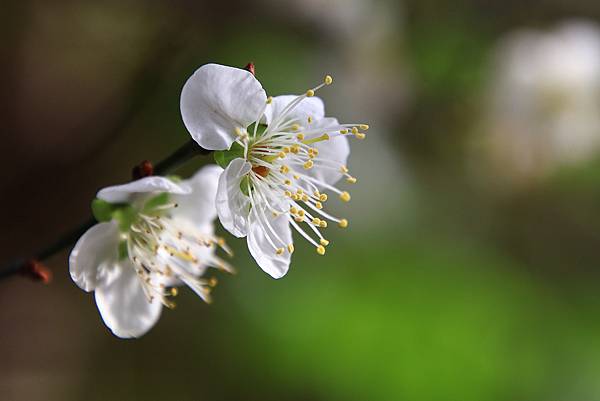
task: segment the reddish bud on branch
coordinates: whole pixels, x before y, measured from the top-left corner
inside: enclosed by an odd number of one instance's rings
[[[141,179],[142,178],[152,176],[154,173],[154,168],[151,162],[147,160],[143,160],[140,164],[135,166],[132,170],[132,176],[133,180]]]
[[[27,277],[34,281],[38,282],[42,282],[44,284],[49,284],[52,280],[53,274],[49,268],[39,261],[34,259],[30,259],[23,264],[19,270],[19,274]]]
[[[255,66],[253,62],[250,62],[243,68],[248,71],[254,76],[255,76]]]

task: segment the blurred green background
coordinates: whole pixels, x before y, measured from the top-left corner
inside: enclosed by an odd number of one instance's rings
[[[269,94],[301,93],[330,73],[336,82],[321,91],[328,114],[347,122],[369,122],[368,139],[351,143],[350,167],[359,180],[350,203],[335,208],[351,221],[348,231],[331,230],[332,244],[322,258],[310,246],[299,241],[289,275],[275,282],[254,264],[243,240],[227,239],[236,251],[237,276],[221,277],[211,306],[202,303],[189,291],[181,291],[177,309],[165,312],[156,327],[140,340],[118,340],[103,326],[92,297],[73,285],[68,275],[67,250],[48,261],[56,280],[47,287],[16,277],[0,282],[0,400],[15,400],[316,400],[501,400],[600,400],[600,122],[600,27],[600,5],[593,0],[491,1],[297,0],[195,1],[23,1],[4,2],[1,19],[2,142],[0,162],[2,233],[0,262],[30,254],[89,216],[89,203],[99,188],[129,180],[131,167],[143,159],[160,160],[189,138],[179,115],[179,93],[184,82],[198,66],[211,61],[241,67],[253,60],[258,77]],[[185,176],[211,159],[191,162],[179,172]]]

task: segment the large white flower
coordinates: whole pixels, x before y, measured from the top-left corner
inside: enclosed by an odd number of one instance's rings
[[[222,240],[214,236],[213,222],[216,217],[214,202],[219,174],[223,170],[217,166],[208,166],[196,173],[191,179],[179,182],[163,177],[147,177],[127,184],[105,188],[99,191],[93,206],[95,216],[100,222],[88,230],[79,240],[72,251],[69,258],[70,272],[73,281],[86,292],[94,291],[98,309],[105,323],[116,336],[123,338],[138,337],[146,333],[158,320],[163,305],[173,308],[174,304],[170,298],[177,295],[177,284],[186,284],[204,300],[209,301],[209,292],[215,280],[198,278],[211,266],[231,272],[231,267],[214,253],[218,244],[228,252]]]
[[[342,201],[349,201],[351,196],[333,185],[344,176],[350,184],[357,180],[348,174],[346,164],[349,154],[348,135],[363,139],[368,126],[364,124],[341,124],[334,118],[326,118],[322,101],[314,95],[317,90],[332,83],[332,77],[326,76],[322,84],[298,96],[267,97],[259,81],[249,71],[215,64],[208,64],[199,68],[184,85],[181,97],[181,108],[183,120],[193,139],[204,148],[221,151],[216,153],[217,162],[226,168],[219,180],[216,203],[219,218],[224,227],[236,237],[246,236],[250,252],[262,269],[276,279],[287,273],[293,249],[291,226],[313,245],[319,254],[323,255],[329,242],[321,233],[330,221],[347,228],[348,221],[324,212],[323,206],[328,196],[323,191],[330,191],[339,195]]]

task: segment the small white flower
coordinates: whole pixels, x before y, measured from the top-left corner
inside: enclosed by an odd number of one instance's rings
[[[258,80],[248,71],[209,63],[201,67],[189,78],[182,90],[181,109],[184,122],[194,140],[204,148],[225,151],[216,153],[217,162],[226,168],[219,180],[216,203],[219,218],[224,227],[236,237],[246,236],[250,252],[262,269],[276,279],[286,274],[294,248],[292,239],[291,226],[323,255],[329,242],[322,233],[330,221],[347,228],[348,221],[325,212],[323,208],[328,197],[325,190],[338,194],[342,201],[349,201],[351,196],[333,185],[344,176],[350,184],[357,180],[349,174],[346,162],[350,152],[347,135],[363,139],[368,126],[364,124],[341,124],[334,118],[325,118],[323,101],[313,95],[317,90],[332,83],[332,77],[326,76],[322,84],[298,96],[267,97]]]
[[[146,333],[158,320],[163,304],[172,308],[174,304],[170,297],[177,295],[177,284],[186,284],[204,300],[209,301],[210,288],[215,284],[214,279],[203,279],[199,278],[209,266],[231,271],[230,267],[214,253],[217,244],[229,252],[222,241],[214,236],[213,222],[216,216],[214,204],[218,177],[222,170],[219,166],[209,166],[202,169],[190,179],[177,183],[165,177],[147,177],[127,184],[105,188],[99,191],[94,206],[95,215],[101,222],[89,229],[78,241],[70,255],[69,261],[71,278],[84,291],[94,291],[98,309],[105,323],[116,336],[123,338],[138,337]]]
[[[492,102],[489,115],[491,155],[502,170],[513,173],[522,178],[533,178],[553,171],[558,167],[586,161],[597,155],[600,150],[600,53],[600,28],[597,24],[584,21],[571,21],[549,31],[519,30],[509,35],[501,44],[497,51],[491,95]]]

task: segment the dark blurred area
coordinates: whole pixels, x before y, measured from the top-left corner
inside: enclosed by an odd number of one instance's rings
[[[350,166],[359,179],[350,204],[338,209],[351,221],[351,229],[332,236],[332,246],[324,258],[300,242],[289,275],[273,281],[254,264],[243,240],[227,239],[236,251],[237,276],[223,277],[210,306],[183,290],[176,310],[164,312],[157,326],[140,340],[115,339],[103,325],[93,299],[70,282],[66,250],[47,261],[56,276],[48,287],[16,276],[0,282],[0,400],[7,400],[392,400],[600,400],[600,42],[600,5],[595,1],[510,1],[260,0],[220,2],[188,1],[22,1],[2,4],[0,62],[2,133],[0,172],[4,232],[0,246],[0,263],[31,254],[89,217],[89,204],[100,187],[128,181],[133,166],[146,158],[157,162],[189,139],[179,113],[179,96],[183,83],[200,65],[212,62],[242,67],[251,60],[268,95],[301,93],[331,73],[335,84],[320,91],[328,114],[347,122],[368,122],[371,128],[365,142],[353,142]],[[179,171],[184,177],[212,158],[199,158]]]

